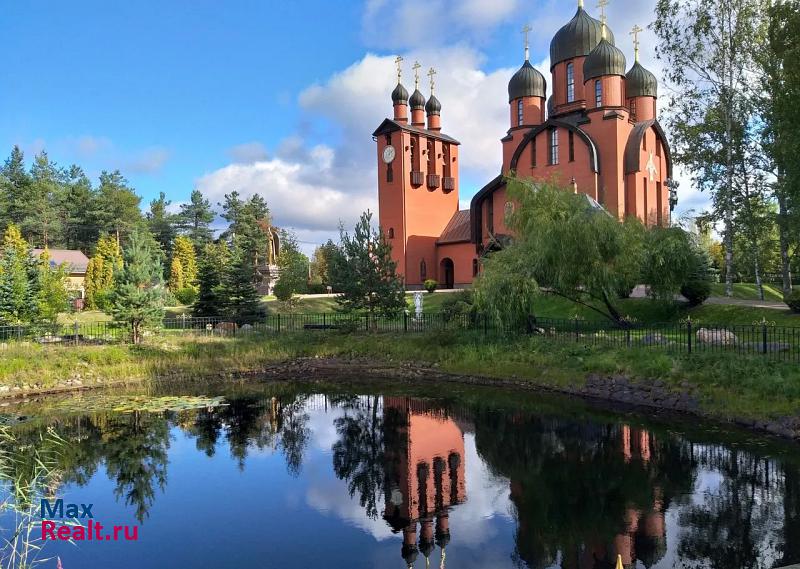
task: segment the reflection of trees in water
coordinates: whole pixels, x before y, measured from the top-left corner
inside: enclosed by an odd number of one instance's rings
[[[377,518],[378,508],[392,485],[390,481],[396,477],[396,468],[391,467],[400,458],[390,450],[400,445],[403,434],[402,427],[406,426],[406,417],[396,409],[387,409],[381,406],[381,396],[372,396],[361,398],[339,399],[335,403],[344,410],[344,415],[335,419],[334,424],[340,439],[333,445],[333,468],[337,477],[347,482],[350,496],[358,495],[359,502],[370,518]]]
[[[116,483],[115,494],[117,498],[124,497],[126,505],[134,506],[137,519],[141,522],[146,518],[155,498],[155,484],[162,490],[166,486],[169,442],[169,428],[167,422],[163,417],[148,413],[135,412],[122,416],[117,416],[106,425],[102,432],[104,458],[108,474]]]
[[[686,505],[680,514],[680,525],[685,528],[681,535],[679,551],[686,567],[771,567],[777,559],[767,554],[783,549],[786,562],[798,562],[796,541],[800,540],[796,508],[797,472],[790,467],[785,471],[777,466],[775,462],[743,451],[708,445],[694,445],[693,452],[700,466],[708,471],[723,474],[718,486],[709,485],[702,501]]]

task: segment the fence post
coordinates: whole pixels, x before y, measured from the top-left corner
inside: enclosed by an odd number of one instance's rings
[[[74,342],[77,347],[78,344],[78,339],[79,325],[77,319],[74,322]]]
[[[277,315],[277,333],[280,334],[281,330],[281,315],[279,312]]]
[[[629,349],[630,348],[632,344],[631,339],[631,332],[629,327],[628,326],[625,330],[626,340],[626,345]]]
[[[488,335],[488,315],[486,314],[483,315],[484,325],[484,335]]]
[[[404,333],[408,333],[408,315],[407,311],[403,311],[403,329]]]
[[[766,355],[768,352],[768,338],[767,323],[766,318],[762,318],[762,341],[763,353]]]
[[[692,323],[690,318],[687,318],[687,338],[688,354],[692,354]]]
[[[579,320],[576,315],[576,317],[574,321],[574,325],[575,337],[576,342],[579,342]]]

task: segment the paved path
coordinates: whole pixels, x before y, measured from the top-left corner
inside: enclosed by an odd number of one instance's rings
[[[724,305],[783,310],[788,310],[787,304],[780,302],[752,300],[738,299],[734,298],[711,296],[705,302],[705,304]],[[647,293],[645,285],[638,285],[631,294],[631,298],[647,298]],[[677,295],[676,300],[686,301],[684,297]]]

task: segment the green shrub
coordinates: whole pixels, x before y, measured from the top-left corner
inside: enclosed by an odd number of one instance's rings
[[[191,287],[185,287],[175,291],[174,295],[176,300],[176,301],[183,305],[187,306],[193,304],[197,298],[198,292],[195,288]]]
[[[800,289],[793,289],[792,291],[786,300],[786,303],[792,311],[796,313],[800,313]]]
[[[697,306],[703,303],[711,294],[711,284],[710,280],[692,279],[683,284],[680,291],[682,295],[686,298],[691,306]]]
[[[473,296],[471,290],[464,290],[446,295],[440,306],[440,311],[446,321],[452,320],[454,317],[466,314],[474,314],[476,311]]]
[[[428,293],[433,293],[436,289],[438,287],[438,283],[436,280],[432,279],[428,279],[424,281],[423,285],[425,289]]]

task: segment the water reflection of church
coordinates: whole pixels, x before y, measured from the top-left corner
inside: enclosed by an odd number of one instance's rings
[[[441,549],[440,567],[445,567],[446,546],[450,540],[449,509],[466,500],[464,472],[464,439],[462,430],[456,422],[449,418],[439,409],[428,407],[425,401],[399,397],[386,397],[384,401],[384,414],[400,420],[391,421],[398,426],[394,434],[399,444],[388,446],[386,459],[387,477],[384,517],[394,531],[403,533],[402,557],[410,568],[421,552],[428,563],[436,545]]]

